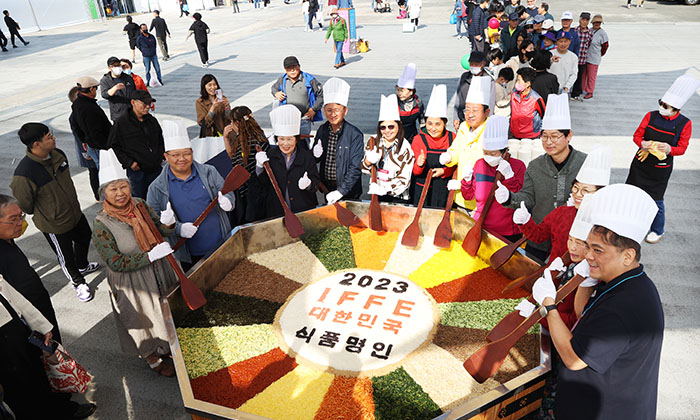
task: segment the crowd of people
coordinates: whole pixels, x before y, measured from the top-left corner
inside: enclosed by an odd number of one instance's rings
[[[84,277],[102,266],[87,259],[91,242],[105,266],[120,344],[125,353],[140,358],[160,376],[175,375],[159,301],[178,284],[165,258],[172,254],[185,271],[221,246],[236,225],[282,216],[284,211],[272,184],[278,184],[286,205],[294,212],[361,197],[365,192],[386,203],[414,204],[432,176],[425,205],[444,209],[452,190],[456,207],[476,218],[484,218],[484,229],[510,242],[527,237],[526,253],[550,267],[533,287],[533,295],[547,319],[543,326],[554,342],[555,373],[547,384],[541,418],[577,411],[584,418],[654,418],[664,314],[655,288],[639,263],[641,242],[657,243],[664,234],[665,211],[663,199],[675,157],[686,153],[693,125],[680,111],[700,86],[700,81],[686,75],[679,77],[644,118],[632,137],[639,150],[632,159],[626,184],[610,185],[612,150],[598,145],[588,154],[574,148],[569,95],[575,88],[582,51],[588,51],[585,72],[591,72],[593,84],[582,83],[586,95],[592,95],[596,71],[590,53],[597,47],[598,60],[605,52],[608,36],[599,35],[601,19],[593,18],[594,29],[587,29],[588,13],[581,13],[580,27],[571,29],[572,13],[564,12],[561,31],[544,31],[548,6],[529,1],[525,9],[514,0],[507,7],[479,4],[473,17],[492,9],[512,9],[496,42],[487,32],[471,35],[473,51],[462,63],[469,70],[459,77],[454,108],[448,113],[447,85],[434,85],[426,106],[416,93],[417,65],[408,62],[391,93],[380,95],[376,129],[368,138],[347,119],[351,85],[336,76],[323,83],[304,70],[294,55],[283,59],[284,72],[270,89],[277,106],[269,113],[273,134],[265,134],[250,107],[231,105],[214,74],[203,75],[194,108],[201,138],[221,137],[231,165],[242,165],[252,177],[237,191],[223,193],[224,173],[206,162],[197,162],[184,120],[159,120],[149,113],[155,100],[142,80],[132,72],[132,60],[110,57],[102,81],[82,76],[71,91],[72,112],[69,118],[79,160],[89,169],[92,189],[100,209],[91,226],[81,209],[66,153],[58,148],[50,127],[40,122],[27,122],[17,132],[26,154],[17,167],[10,185],[13,197],[0,195],[0,354],[18,363],[0,364],[0,379],[6,403],[22,418],[40,418],[59,411],[67,418],[85,418],[95,411],[95,404],[71,404],[69,396],[51,394],[38,349],[27,343],[27,334],[36,329],[49,342],[60,338],[56,316],[43,284],[14,240],[23,234],[27,214],[45,237],[79,300],[88,303],[94,296]],[[556,289],[578,274],[586,279],[576,292],[556,306]],[[215,198],[219,205],[198,225],[194,221]],[[162,53],[167,57],[167,25],[154,20],[153,27],[163,29]],[[375,168],[378,177],[363,191],[362,175]],[[562,64],[546,82],[537,82],[553,63]],[[526,300],[517,306],[525,317],[537,308]],[[109,105],[109,118],[97,103],[97,89]],[[136,47],[153,36],[141,25]],[[484,206],[495,182],[494,205],[485,213]],[[156,41],[148,40],[154,54]]]

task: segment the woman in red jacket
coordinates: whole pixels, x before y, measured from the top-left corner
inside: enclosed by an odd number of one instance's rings
[[[507,149],[508,137],[508,119],[504,117],[495,115],[488,118],[481,141],[484,152],[484,157],[476,161],[472,170],[467,173],[461,183],[461,194],[467,200],[475,199],[477,206],[473,216],[476,221],[479,217],[496,176],[499,171],[504,177],[502,184],[512,192],[517,192],[522,188],[526,168],[523,162],[512,157],[507,160],[503,157]],[[518,227],[513,223],[513,209],[506,208],[494,201],[484,221],[483,227],[488,231],[502,236],[510,241],[515,241],[521,237]],[[460,188],[457,180],[448,182],[448,189],[454,189]]]
[[[568,251],[569,234],[580,205],[585,195],[592,194],[601,188],[609,184],[611,161],[611,148],[601,146],[593,150],[586,158],[571,189],[571,197],[567,205],[556,208],[546,216],[539,225],[532,220],[529,212],[523,204],[513,213],[513,221],[519,226],[520,230],[528,239],[540,243],[551,239],[550,263]],[[576,320],[574,312],[574,294],[570,294],[558,307],[562,318],[571,330]],[[555,278],[554,283],[558,288],[560,284],[560,278]]]
[[[411,145],[415,158],[413,169],[413,179],[411,185],[411,203],[417,205],[426,181],[428,170],[433,169],[431,183],[424,204],[429,207],[445,207],[448,196],[447,183],[457,167],[446,167],[440,164],[439,159],[440,154],[446,152],[454,138],[454,134],[446,130],[447,114],[446,85],[434,85],[426,112],[426,127],[414,137]]]

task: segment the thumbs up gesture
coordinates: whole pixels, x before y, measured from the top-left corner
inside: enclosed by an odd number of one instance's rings
[[[421,150],[421,152],[419,156],[418,156],[416,160],[416,164],[420,167],[423,167],[425,163],[426,159],[425,152],[424,150]]]
[[[502,204],[509,200],[510,195],[510,191],[499,181],[497,181],[497,185],[498,187],[495,191],[494,197],[499,204]]]
[[[161,224],[168,226],[175,224],[176,221],[174,212],[172,209],[170,202],[168,202],[166,206],[166,209],[161,212],[160,216],[160,220]]]
[[[520,225],[527,223],[531,219],[531,215],[523,202],[521,200],[520,208],[516,209],[513,215],[513,222]]]
[[[309,179],[308,174],[307,172],[304,172],[303,176],[299,179],[298,184],[298,186],[300,190],[304,190],[308,188],[311,184],[311,180]]]

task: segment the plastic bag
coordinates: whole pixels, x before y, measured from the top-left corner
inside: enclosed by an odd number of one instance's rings
[[[449,23],[452,24],[456,24],[457,22],[457,15],[454,13],[450,15]]]

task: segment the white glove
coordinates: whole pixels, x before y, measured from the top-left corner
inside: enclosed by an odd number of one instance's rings
[[[558,256],[556,259],[551,262],[547,268],[550,272],[554,272],[555,271],[559,272],[564,271],[566,270],[566,266],[563,263],[562,259]]]
[[[515,308],[515,310],[519,311],[519,313],[522,317],[527,318],[533,313],[536,308],[536,305],[532,304],[529,300],[525,299],[524,298]]]
[[[568,200],[567,198],[566,206],[574,206],[575,204],[574,199],[572,194],[570,194]]]
[[[513,222],[520,225],[526,224],[530,220],[531,216],[525,205],[523,201],[521,201],[520,207],[515,210],[513,214]]]
[[[304,174],[298,181],[298,186],[300,190],[304,190],[308,188],[311,184],[311,181],[308,176],[307,172],[304,172]]]
[[[449,180],[447,184],[447,189],[450,190],[460,190],[461,188],[461,182],[457,180]]]
[[[147,254],[149,261],[153,262],[160,259],[165,257],[173,252],[173,251],[169,243],[165,242],[162,242],[153,247]]]
[[[578,286],[583,287],[595,287],[599,282],[598,280],[590,277],[588,277]]]
[[[532,290],[532,294],[534,299],[541,305],[544,299],[549,297],[556,300],[556,288],[552,280],[551,273],[547,270],[544,271],[544,276],[539,278],[534,284]]]
[[[332,205],[343,198],[343,194],[338,191],[339,190],[330,191],[326,196],[327,203]]]
[[[187,223],[183,223],[180,228],[180,236],[188,239],[193,237],[196,233],[198,229],[199,228],[192,223],[188,222]]]
[[[313,154],[315,158],[319,158],[321,157],[323,153],[323,149],[322,142],[319,140],[313,148]]]
[[[494,196],[496,200],[499,204],[502,204],[509,200],[510,195],[510,191],[504,186],[502,184],[499,180],[497,183],[498,187],[495,191],[495,195]]]
[[[451,152],[447,151],[439,155],[439,162],[441,165],[445,165],[449,164],[452,160]]]
[[[233,204],[232,204],[230,199],[223,195],[221,191],[219,192],[218,193],[218,204],[221,209],[226,212],[230,212],[233,208]]]
[[[160,216],[160,220],[161,224],[169,226],[175,223],[176,222],[175,215],[174,211],[173,211],[170,203],[168,202],[166,206],[166,209],[161,212]]]
[[[364,157],[369,163],[374,165],[375,164],[381,159],[381,152],[372,150],[366,150],[365,153]]]
[[[473,167],[469,168],[465,171],[465,173],[463,179],[464,180],[468,182],[472,180],[473,176]]]
[[[584,259],[574,267],[574,274],[579,275],[584,278],[586,278],[590,277],[590,268],[588,262]],[[596,279],[596,283],[597,285],[597,281]]]
[[[379,195],[381,196],[386,195],[387,192],[385,188],[376,183],[370,183],[369,187],[368,194],[373,195]]]
[[[514,172],[509,162],[504,159],[501,159],[501,160],[497,167],[497,171],[502,173],[501,174],[503,175],[505,179],[509,179],[514,176]]]
[[[264,163],[268,161],[269,161],[269,159],[265,151],[261,151],[256,153],[255,157],[256,161],[256,166],[261,168],[264,167]]]

